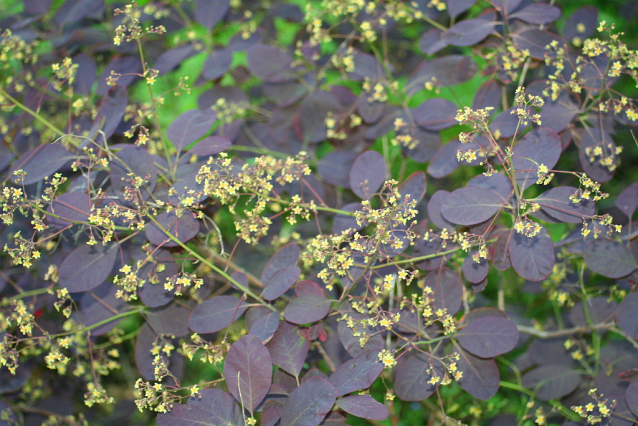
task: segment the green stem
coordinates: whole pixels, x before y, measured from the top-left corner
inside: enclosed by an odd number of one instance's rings
[[[569,420],[574,421],[580,421],[580,416],[574,412],[573,412],[556,400],[550,400],[549,403],[556,409],[566,416]],[[506,388],[518,391],[534,398],[536,393],[517,384],[503,381],[501,381],[499,386]]]
[[[49,121],[43,117],[39,114],[32,110],[10,95],[0,86],[0,95],[5,97],[9,99],[10,101],[23,110],[34,117],[37,120],[47,127],[56,134],[60,136],[66,136],[66,133],[65,133],[59,129]]]

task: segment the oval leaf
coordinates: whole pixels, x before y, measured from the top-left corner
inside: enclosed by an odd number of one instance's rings
[[[638,340],[638,315],[635,314],[638,312],[638,293],[629,293],[621,302],[616,311],[616,320],[620,329],[626,333],[631,337]]]
[[[219,331],[229,326],[240,317],[248,307],[248,304],[233,296],[225,295],[209,299],[198,305],[193,311],[189,319],[189,326],[192,331],[199,333],[211,333]]]
[[[357,417],[366,419],[382,421],[387,419],[389,415],[389,410],[385,405],[378,402],[369,395],[354,395],[337,400],[337,405],[346,412]]]
[[[427,398],[433,394],[438,386],[428,382],[432,377],[431,371],[434,371],[438,377],[443,377],[444,369],[442,364],[438,359],[430,358],[427,354],[417,353],[404,362],[399,364],[395,370],[395,390],[398,397],[404,401],[421,401]]]
[[[212,127],[215,123],[217,116],[216,112],[209,108],[205,110],[193,109],[187,111],[179,115],[171,124],[166,131],[166,135],[178,151],[183,150],[186,146],[204,136]]]
[[[455,104],[445,99],[439,98],[436,98],[427,100],[419,105],[413,112],[415,120],[418,124],[428,130],[437,131],[451,127],[458,124],[456,117],[458,109]]]
[[[59,275],[59,279],[60,285],[66,288],[70,292],[80,292],[92,290],[101,284],[107,279],[113,268],[118,250],[118,245],[114,243],[105,246],[99,245],[89,245],[84,243],[71,252],[64,260],[60,266]]]
[[[149,223],[146,228],[146,238],[152,243],[158,246],[171,247],[177,247],[178,243],[170,239],[163,230],[169,231],[171,235],[183,243],[188,241],[198,234],[200,227],[199,223],[192,212],[188,211],[184,211],[181,217],[177,217],[176,212],[163,212],[156,217],[157,222],[161,225],[164,230],[160,229],[160,227],[153,222]]]
[[[288,321],[294,324],[303,324],[310,323],[321,320],[327,316],[330,310],[331,304],[331,300],[325,298],[325,297],[314,295],[307,295],[293,298],[284,310],[284,318]]]
[[[475,397],[482,400],[487,400],[496,394],[500,385],[500,374],[498,368],[494,359],[481,359],[464,351],[459,349],[460,357],[456,365],[463,376],[458,381],[460,386],[469,393]]]
[[[564,365],[548,364],[534,369],[524,374],[522,378],[522,383],[524,387],[535,391],[537,398],[546,401],[566,396],[576,389],[580,383],[581,379],[579,373],[568,368]]]
[[[486,316],[488,317],[479,318],[471,322],[455,335],[462,347],[473,354],[483,358],[491,358],[511,351],[518,344],[519,333],[515,324],[504,318],[493,316]]]
[[[231,345],[225,360],[224,371],[225,380],[229,391],[238,401],[242,401],[244,406],[252,414],[269,391],[272,381],[272,363],[270,354],[259,338],[248,334]]]
[[[302,337],[298,328],[290,323],[284,321],[280,323],[272,339],[266,346],[270,352],[273,364],[277,366],[296,377],[298,376],[302,369],[310,346],[310,341]]]
[[[630,274],[636,269],[637,265],[636,261],[632,253],[621,243],[616,241],[605,239],[597,239],[586,242],[584,258],[589,268],[593,271],[604,276],[611,278],[619,278]]]
[[[24,180],[20,182],[26,185],[38,182],[45,177],[53,175],[56,172],[65,164],[76,157],[68,152],[65,148],[58,144],[44,144],[26,152],[12,164],[9,174],[15,184],[17,177],[14,172],[18,170],[23,170],[26,174]]]
[[[371,350],[345,362],[330,376],[329,381],[335,388],[337,397],[353,392],[370,387],[383,371],[384,367],[378,357],[379,350]]]
[[[381,154],[375,151],[366,151],[357,157],[351,168],[349,180],[352,191],[362,199],[367,200],[379,189],[385,180],[386,169],[385,162]]]
[[[331,409],[335,402],[336,398],[336,391],[332,385],[326,380],[320,377],[313,377],[291,392],[283,407],[283,411],[280,426],[315,426],[319,425]]]
[[[539,204],[542,209],[548,214],[559,221],[571,223],[582,223],[591,217],[595,212],[595,205],[593,201],[581,199],[578,203],[573,203],[570,199],[571,196],[577,193],[578,189],[573,187],[565,186],[560,186],[549,190],[537,197],[534,202]]]
[[[466,19],[452,26],[443,36],[443,40],[449,44],[455,46],[470,46],[480,42],[488,36],[494,29],[495,23],[486,19],[476,18],[478,19]]]
[[[518,186],[523,190],[527,188],[536,182],[538,178],[538,168],[541,164],[551,169],[555,166],[562,152],[562,148],[560,138],[555,131],[546,128],[538,127],[527,133],[514,148],[512,158],[512,164],[516,172],[516,178]]]
[[[200,392],[200,396],[196,397],[190,397],[187,404],[175,404],[170,412],[166,414],[159,414],[157,417],[157,426],[245,426],[243,413],[233,397],[229,394],[219,389],[205,389]]]
[[[541,231],[533,237],[529,237],[522,233],[513,231],[511,237],[508,250],[511,263],[517,273],[522,277],[531,281],[540,281],[546,278],[551,272],[555,262],[554,249],[554,245],[546,229],[541,226]]]
[[[503,199],[498,195],[492,191],[477,187],[465,187],[453,191],[447,198],[441,209],[442,216],[451,222],[462,225],[472,225],[486,221],[499,211],[503,204]]]
[[[299,277],[301,272],[300,268],[296,266],[288,266],[277,271],[268,281],[264,283],[264,289],[262,293],[262,297],[267,300],[275,300],[289,290]]]

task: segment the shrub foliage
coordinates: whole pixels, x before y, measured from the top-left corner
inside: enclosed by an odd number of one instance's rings
[[[340,424],[481,424],[589,424],[632,425],[638,415],[638,317],[636,224],[631,220],[638,206],[638,184],[613,178],[636,146],[618,137],[638,120],[638,103],[630,96],[638,79],[638,53],[623,43],[623,35],[586,5],[563,19],[559,5],[517,0],[472,0],[263,2],[246,0],[168,0],[123,4],[91,0],[25,0],[7,5],[10,13],[0,21],[0,168],[3,172],[0,292],[0,425],[116,424],[310,426]]]

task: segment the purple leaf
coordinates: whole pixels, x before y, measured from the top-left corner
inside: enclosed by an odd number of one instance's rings
[[[490,316],[477,319],[471,322],[456,334],[456,338],[461,346],[473,354],[482,358],[491,358],[511,351],[518,344],[519,334],[516,325],[507,319],[494,316]]]
[[[280,426],[315,426],[319,425],[331,409],[335,402],[336,398],[336,391],[332,385],[325,379],[318,377],[314,377],[291,392],[283,407],[283,411]]]
[[[456,117],[458,109],[455,104],[445,99],[439,98],[433,98],[421,103],[417,108],[413,110],[413,115],[416,122],[427,130],[436,131],[442,130],[458,124]]]
[[[422,199],[425,194],[427,182],[425,173],[422,171],[412,173],[398,188],[401,197],[399,201],[400,205],[406,204],[405,197],[409,197],[407,202],[414,201],[418,204]]]
[[[465,187],[453,191],[447,198],[441,209],[442,216],[451,222],[462,225],[474,225],[485,221],[489,219],[501,209],[504,202],[502,198],[492,191],[477,187]]]
[[[487,177],[486,175],[480,174],[469,180],[467,185],[468,187],[473,186],[489,190],[500,196],[504,202],[508,201],[513,191],[511,180],[501,173],[495,173]]]
[[[83,192],[68,192],[62,194],[53,200],[51,204],[46,210],[60,217],[59,219],[51,216],[47,216],[47,220],[52,226],[61,227],[66,227],[72,224],[71,222],[87,222],[91,209],[91,201],[89,196]]]
[[[171,48],[161,54],[154,63],[153,68],[159,71],[159,76],[166,74],[179,66],[184,61],[198,52],[194,44],[190,43],[184,45]]]
[[[325,292],[323,288],[318,284],[312,281],[307,280],[303,280],[298,282],[295,286],[295,294],[300,297],[305,296],[313,295],[321,297],[326,297]]]
[[[117,287],[111,283],[105,282],[91,291],[83,293],[80,298],[80,305],[81,309],[80,313],[84,326],[90,327],[100,322],[111,318],[117,315],[118,311],[124,310],[128,305],[125,301],[116,297]],[[99,336],[107,333],[117,326],[120,319],[110,321],[91,329],[91,336]]]
[[[357,157],[350,171],[350,187],[354,193],[362,199],[367,200],[379,189],[385,180],[386,169],[385,162],[382,155],[375,151],[366,151]]]
[[[438,80],[438,83],[444,86],[459,84],[468,80],[474,76],[478,69],[478,65],[471,57],[462,55],[450,55],[432,60],[425,60],[418,65],[407,83],[406,88],[408,95],[413,94],[423,89],[423,85],[434,77]]]
[[[283,268],[296,265],[299,259],[300,251],[300,247],[295,243],[290,243],[283,246],[273,255],[264,268],[260,278],[263,283],[269,281],[276,272]]]
[[[541,231],[533,237],[529,237],[522,233],[513,231],[509,245],[509,254],[511,263],[517,273],[522,277],[531,281],[540,281],[546,278],[552,271],[555,262],[554,249],[554,245],[546,229],[541,226]]]
[[[511,18],[516,18],[532,24],[547,24],[553,22],[561,16],[561,11],[556,7],[545,4],[543,3],[537,2],[528,5],[517,11],[509,16]]]
[[[182,337],[189,333],[188,322],[191,313],[189,310],[174,303],[168,305],[146,311],[146,317],[147,321],[156,333],[173,335],[176,337]]]
[[[581,199],[578,203],[573,203],[570,199],[571,196],[577,193],[578,189],[573,187],[565,186],[561,186],[550,189],[532,201],[538,203],[543,210],[548,214],[559,221],[571,223],[582,223],[594,215],[596,207],[593,201]]]
[[[382,102],[374,101],[369,100],[370,95],[363,91],[359,98],[359,102],[358,109],[360,115],[364,122],[371,124],[377,122],[381,117],[385,111],[386,103]]]
[[[217,120],[217,114],[211,109],[202,110],[196,109],[191,109],[179,115],[171,124],[166,131],[166,135],[178,151],[185,149],[188,145],[202,137],[210,130]]]
[[[622,301],[618,307],[616,313],[616,320],[619,328],[629,336],[635,339],[638,339],[638,315],[635,314],[638,312],[638,293],[629,293]]]
[[[304,324],[318,321],[326,317],[329,313],[332,301],[323,297],[315,295],[307,295],[293,298],[284,310],[284,318],[288,321],[294,324]]]
[[[103,283],[108,277],[113,269],[118,251],[118,244],[112,243],[105,246],[101,245],[89,245],[84,243],[71,252],[64,260],[60,266],[59,275],[59,279],[60,285],[66,288],[70,293],[88,291],[93,289]]]
[[[447,220],[442,216],[441,211],[442,207],[445,203],[450,193],[445,190],[439,190],[433,194],[428,203],[427,206],[428,217],[432,223],[441,229],[455,230],[456,226],[455,224]]]
[[[519,119],[517,115],[510,112],[516,109],[512,108],[502,112],[495,117],[491,122],[489,126],[491,132],[496,135],[500,138],[508,138],[514,136],[517,132],[518,127],[519,129]]]
[[[225,49],[218,50],[209,55],[203,66],[202,77],[208,80],[215,80],[221,77],[230,69],[232,62],[232,51]]]
[[[379,350],[372,350],[363,353],[355,358],[345,362],[330,376],[329,381],[335,388],[337,397],[363,389],[369,388],[380,375],[384,368],[378,357]]]
[[[434,385],[429,382],[432,377],[432,372],[435,372],[438,377],[443,377],[444,372],[444,368],[441,362],[437,359],[423,353],[417,353],[409,357],[405,362],[400,363],[395,369],[395,388],[396,394],[402,401],[421,401],[432,395],[436,390],[439,385]]]
[[[107,79],[111,74],[111,70],[122,75],[117,82],[117,86],[127,87],[134,81],[143,70],[142,64],[139,55],[137,56],[128,56],[114,57],[106,66],[98,78],[98,86],[96,92],[97,95],[104,96],[113,88],[107,84]]]
[[[531,57],[535,59],[539,59],[543,60],[546,51],[546,46],[556,40],[561,47],[565,43],[563,39],[555,34],[542,30],[533,28],[531,29],[525,29],[516,33],[512,33],[512,37],[516,48],[521,51],[528,50]]]
[[[368,326],[364,327],[361,323],[357,323],[355,330],[357,333],[369,335],[370,337],[362,348],[360,342],[360,337],[354,336],[353,330],[346,325],[345,321],[339,321],[337,328],[339,339],[345,348],[349,355],[355,358],[362,354],[371,351],[379,350],[383,349],[384,345],[381,335],[377,333],[378,329],[373,327]],[[357,322],[367,317],[361,314],[355,313],[349,313]]]
[[[156,264],[149,262],[140,269],[138,273],[138,277],[145,280],[145,285],[139,289],[140,300],[148,307],[157,307],[165,305],[171,301],[174,297],[174,291],[168,291],[164,289],[164,282],[178,274],[178,267],[171,254],[168,250],[159,248],[155,252],[153,257]],[[163,265],[163,270],[157,273],[157,265]],[[152,283],[151,279],[157,279],[157,283]]]
[[[472,109],[476,110],[490,107],[496,109],[500,106],[501,98],[501,87],[495,80],[488,80],[480,86],[474,97],[472,105]]]
[[[592,35],[595,31],[598,25],[598,9],[594,6],[584,6],[572,13],[563,26],[562,35],[567,40],[572,40],[577,37],[582,41]]]
[[[622,243],[604,238],[587,241],[585,248],[584,258],[588,267],[593,271],[608,278],[619,278],[628,275],[634,271],[638,265],[631,251],[625,247]]]
[[[359,418],[363,418],[373,420],[382,421],[387,419],[389,415],[389,410],[385,405],[378,402],[369,395],[356,395],[342,398],[336,401],[339,407],[346,412]]]
[[[201,397],[189,397],[188,404],[175,404],[170,412],[166,414],[159,414],[156,421],[158,426],[245,426],[243,413],[234,398],[229,394],[219,389],[205,389],[200,392]]]
[[[303,138],[304,142],[314,144],[325,140],[327,136],[327,126],[325,120],[329,112],[334,114],[339,112],[342,108],[338,98],[331,92],[322,90],[313,93],[306,97],[299,108],[299,120],[303,133]]]
[[[125,113],[126,108],[128,104],[128,96],[127,89],[119,84],[117,86],[109,88],[101,102],[98,112],[94,120],[94,124],[89,132],[89,137],[97,141],[101,144],[105,143],[104,138],[110,138],[120,124]],[[101,133],[97,132],[101,129]]]
[[[279,312],[272,312],[265,315],[256,320],[249,329],[249,333],[259,338],[263,342],[267,342],[273,336],[279,325],[280,321],[279,315],[280,316]]]
[[[457,347],[460,357],[457,363],[458,370],[462,373],[462,377],[458,381],[460,386],[474,397],[481,400],[487,400],[496,394],[500,385],[500,374],[494,359],[481,359],[462,350]]]
[[[145,323],[140,327],[135,344],[135,362],[138,370],[141,376],[150,381],[155,380],[155,368],[153,364],[154,355],[151,352],[155,340],[157,335],[147,323]],[[161,354],[163,360],[168,364],[169,360],[165,354]]]
[[[570,124],[575,115],[578,113],[578,108],[568,97],[565,101],[560,99],[557,102],[547,101],[546,102],[540,113],[541,121],[544,127],[551,129],[557,132],[560,132],[566,129]]]
[[[296,266],[289,266],[276,271],[264,284],[264,289],[262,293],[263,298],[270,301],[276,299],[289,290],[299,277],[301,272],[300,268]]]
[[[356,153],[349,151],[332,151],[320,160],[317,166],[317,170],[322,179],[326,182],[333,185],[349,188],[349,171],[352,167],[352,165],[357,157]]]
[[[17,159],[11,166],[9,173],[11,177],[11,181],[15,183],[17,176],[13,173],[20,169],[27,173],[24,179],[21,183],[27,185],[41,181],[44,177],[51,176],[60,169],[63,165],[78,157],[69,152],[59,144],[44,144],[26,152]]]
[[[298,377],[306,358],[310,345],[310,341],[302,337],[298,328],[290,323],[284,321],[280,323],[278,328],[270,342],[266,345],[271,355],[273,364],[277,366],[296,377]]]
[[[447,314],[453,315],[460,309],[463,293],[463,285],[459,275],[450,268],[445,267],[431,272],[426,276],[423,284],[424,288],[429,287],[433,290],[434,298],[433,307],[436,309],[446,309]]]
[[[607,297],[604,297],[592,297],[587,299],[587,314],[585,311],[583,302],[578,302],[570,311],[569,318],[573,326],[586,326],[590,324],[597,324],[614,320],[618,304],[614,300],[608,301]]]
[[[447,0],[447,11],[451,18],[455,18],[467,10],[475,4],[477,0]]]
[[[128,176],[131,172],[136,176],[145,180],[144,184],[140,190],[144,199],[148,198],[154,189],[157,181],[157,173],[153,158],[145,148],[137,146],[127,146],[119,151],[111,163],[111,168],[110,175],[112,187],[115,193],[119,195],[124,193],[127,188],[131,188],[136,192],[132,184],[126,181],[132,179]]]
[[[229,10],[229,0],[197,0],[195,7],[195,11],[194,16],[197,22],[198,22],[208,30],[212,30],[217,23],[221,21]]]
[[[638,183],[633,183],[623,190],[618,196],[615,201],[615,204],[630,220],[633,215],[635,211],[638,207]]]
[[[606,130],[596,127],[586,127],[584,131],[579,149],[579,157],[581,165],[588,176],[599,183],[603,183],[608,181],[614,176],[615,170],[613,166],[617,166],[620,158],[615,154],[616,146],[611,136]],[[590,162],[590,157],[587,152],[597,147],[602,148],[603,155],[595,157]],[[601,158],[613,155],[612,169],[610,170],[609,166],[601,164]]]
[[[569,394],[577,388],[581,381],[580,374],[576,371],[570,369],[563,365],[549,364],[534,369],[524,374],[522,378],[522,385],[527,388],[534,391],[538,399],[546,401],[563,397]]]
[[[626,390],[625,395],[625,399],[627,406],[634,416],[638,416],[638,380],[633,380],[630,384]]]
[[[551,169],[555,166],[562,152],[562,148],[560,138],[555,131],[540,127],[534,129],[524,136],[514,148],[512,158],[512,164],[516,172],[517,185],[523,190],[536,183],[538,176],[537,170],[541,164]]]
[[[224,151],[232,146],[232,142],[228,138],[224,137],[216,136],[211,136],[203,139],[196,144],[190,149],[189,148],[188,154],[192,155],[194,154],[198,156],[205,157],[211,156]]]
[[[444,34],[443,38],[449,45],[458,46],[471,46],[478,43],[484,39],[494,31],[495,22],[486,20],[487,19],[476,18],[478,19],[466,19],[454,25]]]
[[[476,284],[482,282],[487,276],[489,272],[489,264],[487,260],[483,258],[479,258],[479,262],[474,262],[473,256],[479,252],[475,250],[473,250],[468,252],[464,260],[462,267],[464,277],[470,282]]]
[[[197,333],[211,333],[219,331],[227,327],[240,318],[249,305],[234,296],[227,295],[211,298],[196,306],[189,319],[189,326],[191,330]]]
[[[424,32],[421,37],[419,41],[419,49],[427,55],[432,55],[437,52],[446,47],[447,43],[444,38],[445,32],[438,28],[431,28]]]
[[[188,211],[184,211],[181,217],[177,217],[176,212],[163,212],[156,217],[157,222],[174,237],[183,243],[187,242],[198,234],[200,227],[199,223],[192,212]],[[153,222],[146,226],[146,238],[152,243],[159,246],[170,247],[175,247],[179,244],[169,238],[164,231]]]
[[[270,354],[259,338],[249,334],[232,344],[227,354],[224,366],[224,375],[228,389],[235,399],[243,402],[244,407],[252,414],[269,391],[272,381],[272,363]]]
[[[275,82],[273,83],[288,81],[294,78],[294,73],[291,67],[292,61],[291,56],[275,47],[261,44],[257,44],[247,49],[246,54],[247,64],[250,71],[259,78],[267,82]]]

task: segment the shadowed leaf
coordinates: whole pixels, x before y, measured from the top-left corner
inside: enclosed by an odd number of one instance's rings
[[[302,337],[298,328],[290,323],[284,321],[280,323],[278,328],[270,342],[266,345],[271,355],[273,364],[277,366],[296,377],[298,376],[302,369],[310,346],[310,341]]]
[[[570,369],[563,365],[548,364],[534,369],[524,374],[522,378],[522,383],[524,387],[535,391],[537,398],[544,401],[563,397],[569,394],[577,388],[581,380],[578,372]]]
[[[338,406],[347,413],[360,418],[382,421],[387,419],[389,415],[389,410],[385,405],[378,402],[369,395],[355,395],[342,398],[336,401]]]
[[[588,241],[585,246],[585,251],[584,258],[589,268],[593,271],[604,276],[611,278],[619,278],[628,275],[635,270],[638,265],[632,253],[622,243],[604,238]]]
[[[378,357],[379,350],[371,350],[345,362],[330,376],[329,381],[336,388],[336,397],[370,387],[382,372],[384,367]]]
[[[555,262],[554,249],[554,245],[546,229],[541,226],[541,231],[533,237],[529,237],[522,233],[513,231],[509,243],[509,255],[511,263],[517,273],[524,278],[533,281],[539,281],[545,279],[551,272]]]
[[[462,347],[473,354],[482,358],[491,358],[511,351],[518,344],[519,334],[516,325],[507,319],[494,316],[486,316],[488,317],[479,318],[471,322],[456,334],[456,337]]]
[[[638,293],[629,293],[621,302],[616,311],[616,320],[619,328],[633,338],[638,340],[638,317],[635,312],[638,312]]]
[[[441,362],[434,358],[430,358],[427,354],[417,353],[398,365],[395,369],[395,389],[397,396],[404,401],[421,401],[427,398],[433,394],[437,388],[439,384],[432,384],[428,382],[432,377],[431,372],[435,372],[438,377],[443,377],[444,368]]]
[[[499,388],[500,384],[500,374],[497,365],[493,359],[481,359],[457,347],[456,348],[460,355],[457,365],[458,369],[462,372],[462,377],[458,382],[461,387],[473,396],[481,400],[486,400],[495,395]]]
[[[284,318],[288,321],[294,324],[304,324],[318,321],[326,317],[330,309],[332,301],[321,296],[313,295],[307,295],[293,298],[284,310]]]
[[[354,162],[350,171],[350,187],[354,193],[362,199],[367,200],[379,189],[385,180],[385,175],[386,171],[385,162],[381,154],[375,151],[366,151],[359,156]]]
[[[59,275],[59,279],[60,285],[66,288],[70,292],[81,292],[90,290],[102,284],[108,277],[113,269],[118,251],[118,245],[114,243],[104,245],[89,245],[85,243],[79,246],[66,257],[60,266]]]
[[[578,203],[573,203],[570,197],[578,192],[577,188],[566,186],[560,186],[549,190],[545,192],[532,201],[539,204],[544,211],[551,216],[559,221],[571,223],[582,223],[595,214],[596,207],[593,201],[582,199]]]
[[[499,211],[503,204],[503,198],[492,191],[477,187],[465,187],[453,191],[447,198],[441,209],[442,216],[451,222],[462,225],[474,225],[486,221]]]
[[[202,110],[196,109],[191,109],[179,115],[171,124],[166,131],[166,135],[178,151],[185,149],[188,145],[202,137],[212,128],[217,118],[217,114],[211,109]]]
[[[538,176],[538,168],[541,164],[551,169],[555,166],[562,152],[561,142],[559,137],[554,130],[538,127],[526,134],[514,148],[512,158],[512,162],[513,166],[516,171],[516,178],[518,186],[523,190],[536,183]]]
[[[9,173],[11,179],[15,184],[17,177],[14,172],[20,169],[27,173],[24,180],[20,182],[26,185],[38,182],[47,176],[51,176],[61,168],[65,164],[76,157],[69,152],[59,144],[44,144],[26,152],[15,161],[10,168]]]
[[[336,399],[336,392],[333,386],[325,379],[318,377],[313,377],[291,392],[283,407],[283,411],[280,426],[318,426],[328,413],[334,404]]]
[[[268,281],[264,282],[264,289],[262,293],[262,297],[267,300],[274,300],[281,296],[287,291],[289,290],[299,277],[301,272],[300,268],[296,266],[289,266],[278,270],[272,275]]]
[[[227,327],[240,318],[248,307],[246,303],[235,297],[227,295],[211,298],[196,306],[189,319],[189,326],[192,331],[199,333],[211,333],[219,331]]]

